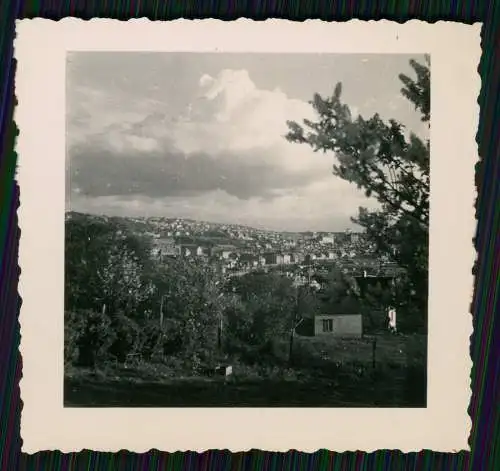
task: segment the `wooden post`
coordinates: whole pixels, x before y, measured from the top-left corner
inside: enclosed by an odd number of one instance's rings
[[[290,332],[289,347],[289,363],[292,363],[293,347],[294,333],[295,331],[297,320],[299,316],[299,287],[297,287],[297,290],[295,294],[296,295],[295,300],[295,315],[293,319],[292,318],[292,323]]]
[[[372,341],[372,368],[375,369],[376,365],[376,350],[377,340],[375,337]]]
[[[292,328],[290,332],[289,347],[289,363],[293,362],[292,361],[293,348],[294,332],[294,328],[292,325]]]
[[[160,309],[160,317],[159,315],[160,330],[163,326],[163,311],[164,299],[164,295],[161,296]]]
[[[223,321],[222,316],[221,314],[219,318],[218,333],[218,347],[221,352],[222,349],[222,337]]]

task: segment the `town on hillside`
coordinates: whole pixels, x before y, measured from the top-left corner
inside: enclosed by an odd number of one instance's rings
[[[364,277],[393,277],[404,271],[397,264],[375,253],[375,247],[366,240],[363,233],[346,230],[342,232],[282,232],[255,228],[236,224],[218,223],[178,218],[153,217],[149,218],[124,218],[86,215],[84,216],[102,220],[116,220],[126,225],[132,234],[149,238],[151,243],[152,251],[151,255],[157,262],[162,263],[173,257],[202,259],[211,264],[227,277],[240,276],[256,270],[275,271],[292,278],[297,285],[308,284],[313,287],[319,287],[317,274],[322,272],[330,266],[338,269],[343,273],[355,278]],[[67,212],[66,220],[83,215],[77,213]]]

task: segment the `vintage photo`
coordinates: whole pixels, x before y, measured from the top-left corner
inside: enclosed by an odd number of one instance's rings
[[[66,64],[66,153],[64,403],[70,407],[210,407],[426,407],[428,278],[430,78],[431,60],[427,54],[341,54],[69,52]]]
[[[119,451],[232,450],[371,451],[379,449],[455,451],[468,448],[470,388],[474,245],[474,167],[478,160],[476,136],[479,111],[480,25],[375,22],[203,21],[83,21],[68,18],[57,22],[40,19],[18,22],[16,29],[16,108],[20,242],[19,249],[20,343],[23,452],[32,453],[45,449]]]

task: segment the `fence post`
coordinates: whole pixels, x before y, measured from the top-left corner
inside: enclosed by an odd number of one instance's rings
[[[372,341],[372,368],[375,369],[376,365],[376,350],[377,340],[375,336]]]
[[[293,348],[294,334],[294,330],[293,325],[291,331],[290,329],[289,346],[289,363],[291,364],[293,360],[292,361],[293,355]]]

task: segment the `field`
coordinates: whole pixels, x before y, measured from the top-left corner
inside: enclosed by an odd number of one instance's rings
[[[313,362],[319,358],[324,358],[339,364],[347,366],[352,365],[366,368],[372,365],[388,365],[402,367],[418,366],[426,363],[426,337],[422,335],[387,335],[367,336],[361,339],[333,339],[326,337],[295,337],[294,349],[298,361]]]
[[[227,379],[182,373],[162,364],[152,365],[138,365],[132,368],[109,367],[104,370],[68,370],[65,379],[65,407],[215,407],[219,406],[252,407],[426,407],[426,391],[425,337],[382,336],[377,338],[375,366],[373,360],[372,339],[331,341],[315,338],[296,338],[292,363],[279,361],[280,354],[276,351],[278,360],[274,364],[248,365],[236,361],[232,362],[234,371]],[[282,343],[276,349],[282,352],[286,344]]]

